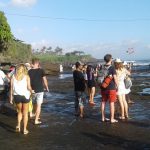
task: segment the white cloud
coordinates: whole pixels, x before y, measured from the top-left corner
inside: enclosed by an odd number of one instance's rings
[[[137,40],[127,40],[116,43],[102,43],[84,44],[85,43],[79,44],[73,44],[59,43],[49,42],[49,40],[41,40],[40,42],[36,42],[32,43],[33,48],[41,48],[42,46],[46,46],[46,47],[50,46],[53,48],[55,48],[57,46],[63,48],[65,54],[67,52],[77,51],[75,50],[83,51],[87,54],[91,54],[92,56],[96,58],[103,59],[104,55],[108,53],[112,54],[113,58],[120,58],[123,60],[129,60],[144,59],[148,59],[150,55],[150,45],[149,45]],[[134,49],[134,53],[130,54],[127,53],[128,48],[132,48]]]
[[[34,5],[35,3],[36,5],[37,0],[11,0],[11,2],[14,6],[25,7],[29,7]]]
[[[45,47],[49,46],[49,42],[47,40],[43,39],[41,41],[37,42],[33,42],[31,43],[32,47],[32,48],[36,49],[40,48],[44,46],[47,46]]]
[[[144,59],[148,58],[150,54],[150,45],[146,45],[146,44],[140,41],[136,40],[128,40],[124,41],[116,43],[98,43],[87,45],[82,44],[78,45],[71,45],[66,47],[66,49],[71,51],[75,50],[79,50],[83,51],[88,54],[91,54],[93,57],[98,58],[103,58],[105,54],[109,53],[113,55],[113,58],[117,58],[118,57],[122,59],[123,60],[129,60]],[[127,53],[128,48],[133,48],[134,52],[130,54]]]

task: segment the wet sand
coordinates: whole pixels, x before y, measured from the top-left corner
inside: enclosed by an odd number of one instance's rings
[[[133,77],[134,87],[133,85],[131,97],[135,102],[135,104],[131,105],[129,109],[130,111],[130,115],[132,119],[124,121],[119,121],[119,123],[111,124],[108,122],[102,123],[100,120],[100,114],[99,110],[100,102],[100,97],[98,92],[95,97],[96,107],[90,107],[87,102],[85,105],[85,118],[83,119],[78,118],[73,115],[74,111],[74,102],[73,85],[73,81],[71,77],[63,79],[58,79],[58,76],[48,76],[50,91],[45,97],[45,100],[42,109],[42,114],[41,119],[43,123],[40,125],[35,126],[32,119],[29,122],[29,135],[25,135],[17,133],[15,133],[16,116],[15,112],[9,104],[5,104],[3,108],[3,113],[0,113],[0,150],[9,150],[13,149],[32,150],[79,150],[83,149],[86,150],[97,150],[101,149],[108,150],[124,150],[128,149],[143,150],[149,150],[150,148],[150,106],[150,95],[142,95],[137,93],[142,91],[143,87],[149,87],[149,84],[145,84],[142,86],[138,85],[144,82],[149,82],[150,80],[149,78],[142,77]],[[107,107],[106,113],[109,118],[109,112]]]

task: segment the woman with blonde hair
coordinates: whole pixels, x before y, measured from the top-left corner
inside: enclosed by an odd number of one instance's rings
[[[27,130],[28,118],[28,109],[30,98],[32,91],[30,83],[30,79],[28,75],[28,72],[25,65],[23,64],[17,65],[16,72],[13,76],[11,80],[10,89],[10,103],[12,104],[14,99],[14,101],[16,105],[18,114],[17,118],[18,122],[17,121],[16,131],[19,132],[21,131],[21,122],[23,118],[23,134],[27,134],[30,132]]]
[[[128,71],[127,70],[123,65],[123,62],[118,58],[117,58],[114,63],[115,68],[116,70],[118,81],[118,87],[117,94],[121,109],[121,116],[118,118],[123,119],[128,118],[128,106],[125,95],[126,95],[126,92],[127,88],[126,90],[124,80],[126,76],[126,75],[130,75],[130,72]]]

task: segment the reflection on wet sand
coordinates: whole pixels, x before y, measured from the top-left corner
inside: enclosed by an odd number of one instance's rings
[[[99,105],[100,107],[101,98],[99,94],[97,93],[94,99],[95,99],[96,104],[93,108],[89,106],[86,99],[85,106],[85,118],[83,119],[74,116],[74,95],[73,90],[72,77],[66,77],[61,79],[57,76],[52,77],[48,77],[50,90],[50,93],[46,93],[44,103],[42,107],[42,115],[41,117],[43,124],[36,126],[34,125],[32,120],[29,121],[30,134],[26,136],[15,133],[13,128],[11,128],[15,126],[15,114],[13,115],[8,111],[0,114],[1,121],[0,122],[0,141],[1,139],[0,149],[8,150],[13,148],[17,146],[17,149],[27,150],[39,150],[43,149],[66,150],[78,150],[82,149],[86,150],[93,149],[91,150],[100,149],[114,149],[118,150],[127,149],[146,150],[150,149],[150,141],[149,143],[150,135],[150,112],[149,108],[150,108],[149,96],[142,96],[137,93],[143,88],[147,88],[144,86],[139,87],[138,85],[143,83],[146,79],[140,79],[136,77],[133,82],[135,86],[133,86],[131,97],[135,102],[135,104],[131,105],[130,104],[129,113],[132,119],[124,121],[120,121],[116,124],[111,124],[108,122],[102,123],[100,118]],[[108,104],[107,106],[106,115],[108,116]]]

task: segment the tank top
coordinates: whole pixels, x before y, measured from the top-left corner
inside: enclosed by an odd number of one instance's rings
[[[27,79],[25,75],[22,80],[16,80],[15,76],[13,76],[14,81],[13,84],[13,91],[14,93],[12,94],[17,95],[25,96],[27,100],[28,99],[30,98],[30,92],[27,88]]]

